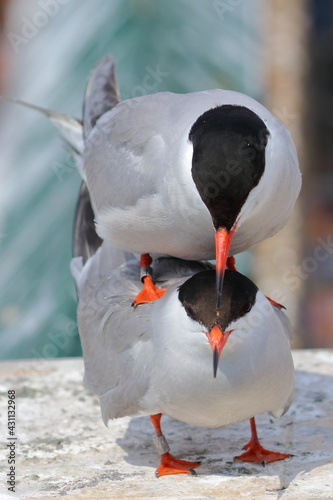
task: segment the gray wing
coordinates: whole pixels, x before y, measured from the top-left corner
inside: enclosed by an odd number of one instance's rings
[[[94,222],[94,213],[91,204],[89,192],[85,183],[83,181],[80,191],[77,203],[74,222],[73,241],[73,257],[82,257],[83,264],[94,254],[100,246],[102,242],[96,232]]]
[[[102,59],[92,71],[89,79],[84,101],[83,115],[84,133],[85,137],[87,137],[97,122],[98,118],[114,107],[120,102],[115,75],[115,64],[110,54]]]
[[[139,401],[147,391],[150,371],[147,367],[152,356],[152,346],[150,336],[151,306],[134,309],[131,305],[134,296],[140,291],[142,285],[139,278],[138,260],[127,261],[115,269],[111,267],[118,257],[116,248],[104,241],[94,255],[82,266],[77,257],[72,260],[72,271],[75,276],[79,298],[77,318],[84,359],[85,371],[84,379],[86,386],[100,397],[102,414],[105,424],[109,419],[140,413]],[[137,275],[137,279],[131,278]]]
[[[293,335],[293,331],[291,323],[284,311],[278,308],[272,306],[274,311],[274,312],[280,321],[284,332],[290,344],[292,340]],[[295,389],[294,385],[293,385],[288,399],[285,404],[283,408],[275,412],[270,412],[273,416],[277,418],[281,416],[287,412],[293,401],[294,397]]]
[[[283,310],[275,307],[272,308],[279,319],[281,323],[286,336],[290,343],[292,341],[293,335],[293,331],[291,323],[289,319]]]

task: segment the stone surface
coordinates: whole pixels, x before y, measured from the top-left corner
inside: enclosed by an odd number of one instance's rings
[[[82,382],[83,366],[82,359],[66,359],[7,362],[0,363],[1,426],[0,473],[0,499],[94,499],[199,499],[300,500],[333,499],[333,350],[309,350],[293,352],[297,373],[297,391],[293,405],[285,416],[276,421],[266,413],[257,418],[259,436],[264,446],[279,451],[293,453],[293,457],[287,461],[271,463],[264,468],[260,465],[233,462],[233,457],[240,453],[242,446],[249,440],[249,426],[247,422],[213,430],[193,427],[165,417],[163,428],[173,454],[178,458],[202,461],[197,477],[183,475],[155,478],[154,472],[159,460],[152,444],[153,430],[148,418],[126,418],[110,422],[108,429],[103,425],[100,415],[98,399],[84,388]],[[9,471],[7,441],[7,392],[10,388],[16,390],[16,494],[7,490],[6,475]]]

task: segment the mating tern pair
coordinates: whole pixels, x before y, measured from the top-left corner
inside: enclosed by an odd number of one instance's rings
[[[274,234],[286,224],[298,195],[301,182],[294,145],[286,128],[260,104],[247,96],[232,91],[216,90],[182,95],[162,93],[119,102],[112,58],[106,56],[91,73],[84,105],[83,122],[69,117],[38,108],[49,116],[71,146],[84,182],[79,199],[76,220],[72,268],[79,296],[78,321],[84,356],[86,385],[100,396],[103,421],[128,415],[150,415],[157,436],[156,445],[162,458],[156,474],[192,473],[199,464],[175,459],[171,454],[161,430],[160,419],[163,413],[194,425],[216,427],[248,419],[251,423],[251,439],[239,460],[266,462],[283,459],[289,455],[264,450],[257,439],[254,416],[266,410],[279,417],[287,410],[292,401],[294,372],[290,349],[290,329],[286,316],[265,297],[251,281],[234,270],[228,270],[228,257],[247,249]],[[209,265],[198,261],[216,258],[216,270]],[[131,309],[133,300],[136,305],[148,303]],[[141,254],[141,262],[132,254]],[[213,374],[210,366],[213,351]]]

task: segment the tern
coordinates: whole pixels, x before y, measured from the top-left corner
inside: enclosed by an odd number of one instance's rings
[[[120,101],[115,76],[115,66],[111,56],[105,56],[91,73],[84,101],[83,121],[35,107],[49,116],[69,143],[76,157],[79,170],[88,187],[98,236],[126,251],[141,255],[141,273],[144,289],[135,300],[136,304],[160,298],[165,291],[154,286],[151,274],[151,256],[168,255],[187,260],[216,259],[216,315],[220,313],[224,274],[228,257],[248,249],[282,229],[290,217],[301,186],[301,179],[295,147],[288,130],[262,105],[250,97],[237,92],[219,89],[183,94],[164,92]]]
[[[207,263],[181,260],[169,257],[158,257],[152,264],[157,285],[166,286],[167,291],[160,299],[133,309],[129,303],[142,286],[138,276],[139,260],[121,251],[107,241],[96,238],[88,192],[85,187],[81,193],[77,211],[73,260],[71,266],[78,293],[78,324],[84,358],[86,386],[100,397],[102,417],[106,425],[112,419],[128,416],[149,416],[156,432],[155,444],[160,457],[160,464],[155,472],[157,476],[182,473],[194,474],[194,469],[199,463],[175,459],[171,454],[160,423],[162,413],[192,425],[214,428],[250,419],[251,437],[245,452],[235,459],[262,463],[285,459],[290,455],[266,450],[259,443],[254,418],[258,413],[269,412],[278,418],[291,406],[294,390],[294,368],[290,348],[290,325],[283,311],[273,306],[252,281],[236,271],[226,270],[220,316],[215,315],[215,270]]]

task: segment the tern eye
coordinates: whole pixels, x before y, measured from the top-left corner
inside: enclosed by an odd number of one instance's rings
[[[186,305],[185,308],[186,312],[189,317],[193,318],[195,317],[195,313],[192,307],[188,305]]]
[[[244,309],[245,314],[246,313],[250,312],[250,311],[252,308],[252,303],[248,302],[250,303],[247,303]]]

